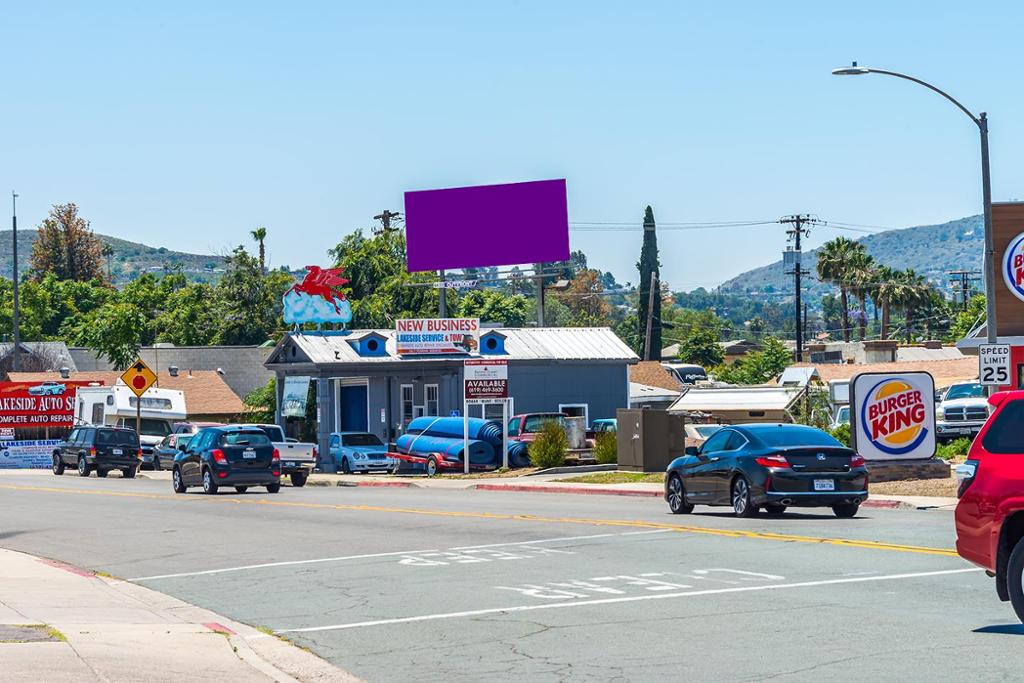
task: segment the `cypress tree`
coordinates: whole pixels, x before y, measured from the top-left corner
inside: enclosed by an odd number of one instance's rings
[[[655,220],[652,208],[648,205],[645,211],[642,249],[637,267],[640,275],[639,291],[638,323],[639,341],[638,350],[642,356],[646,347],[646,334],[652,273],[655,279],[655,290],[653,302],[651,337],[649,357],[644,356],[644,360],[660,360],[662,349],[660,279]]]

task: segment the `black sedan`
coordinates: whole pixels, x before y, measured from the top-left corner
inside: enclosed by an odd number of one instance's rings
[[[251,486],[265,486],[269,493],[277,493],[280,489],[281,464],[279,452],[261,429],[242,425],[203,428],[190,439],[184,452],[180,452],[175,456],[172,477],[173,488],[176,493],[184,493],[189,486],[201,486],[206,494],[216,494],[220,486],[233,486],[237,492],[243,493]]]
[[[856,515],[860,505],[868,496],[868,475],[863,458],[823,431],[812,427],[790,424],[748,424],[723,427],[698,448],[688,447],[685,455],[674,460],[668,467],[665,482],[665,497],[673,514],[690,513],[696,504],[731,506],[738,517],[753,517],[763,507],[769,514],[781,514],[789,507],[831,507],[837,517],[848,518]]]

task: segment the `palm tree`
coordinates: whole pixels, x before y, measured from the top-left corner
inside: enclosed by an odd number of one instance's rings
[[[265,248],[264,241],[267,235],[267,229],[264,227],[258,227],[250,232],[252,237],[258,244],[259,252],[259,259],[261,271],[265,273]]]
[[[896,274],[903,288],[900,299],[904,310],[906,329],[906,343],[912,343],[914,318],[917,309],[925,303],[929,295],[931,288],[924,276],[917,274],[913,269],[909,268]]]
[[[859,299],[860,309],[857,316],[858,321],[860,341],[864,341],[866,337],[867,313],[867,299],[874,282],[876,266],[873,258],[867,254],[862,245],[856,242],[857,248],[851,254],[847,262],[847,280],[853,294]]]
[[[899,281],[897,272],[888,266],[880,265],[875,270],[875,276],[872,291],[872,296],[875,307],[881,309],[881,339],[888,339],[890,323],[890,309],[892,305],[899,305],[901,294],[901,285]]]
[[[818,251],[816,268],[818,276],[821,281],[837,285],[840,291],[840,300],[843,323],[843,338],[845,342],[850,342],[849,304],[848,300],[849,286],[848,278],[849,272],[849,262],[853,254],[858,251],[863,252],[863,246],[856,242],[844,237],[839,237],[824,244]]]

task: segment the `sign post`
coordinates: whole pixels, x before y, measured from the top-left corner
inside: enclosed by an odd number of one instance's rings
[[[141,435],[141,396],[156,382],[157,377],[140,357],[136,362],[125,371],[120,377],[121,381],[136,395],[136,430],[137,434]]]
[[[979,375],[980,383],[987,386],[1005,386],[1011,384],[1011,348],[1009,344],[986,344],[979,345]]]
[[[508,363],[507,359],[495,359],[475,358],[464,361],[464,403],[463,407],[464,435],[464,472],[469,474],[469,439],[468,404],[502,404],[502,467],[508,469],[508,463]]]

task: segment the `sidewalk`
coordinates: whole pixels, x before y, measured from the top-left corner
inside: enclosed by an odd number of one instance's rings
[[[353,677],[316,656],[277,638],[268,637],[252,628],[146,588],[26,554],[0,548],[0,679],[7,681],[192,681],[358,681]]]

